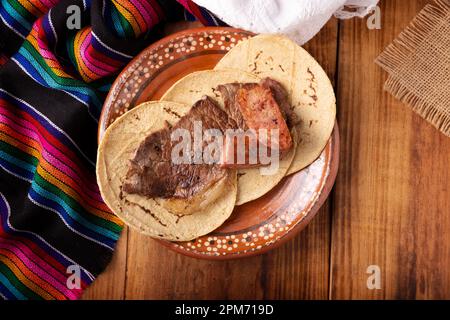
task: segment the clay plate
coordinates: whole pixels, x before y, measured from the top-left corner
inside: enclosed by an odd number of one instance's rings
[[[319,158],[308,167],[282,180],[277,187],[263,197],[249,203],[236,207],[231,216],[220,228],[209,234],[188,242],[173,242],[157,240],[171,249],[186,255],[200,258],[219,259],[229,259],[259,254],[272,249],[291,238],[304,228],[315,215],[326,199],[334,183],[338,168],[339,142],[337,123],[330,139]],[[219,27],[208,27],[188,30],[173,34],[151,45],[130,62],[115,81],[105,102],[99,124],[98,138],[101,139],[105,130],[116,118],[140,103],[146,101],[159,99],[172,84],[189,73],[200,70],[212,69],[222,56],[239,42],[252,36],[252,34],[238,29]]]

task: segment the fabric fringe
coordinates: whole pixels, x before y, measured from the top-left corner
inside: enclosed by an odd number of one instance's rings
[[[396,98],[402,102],[410,105],[413,110],[429,122],[444,134],[450,138],[450,116],[444,113],[440,110],[434,106],[421,99],[402,84],[400,80],[389,77],[385,84],[384,89],[394,96]]]
[[[432,4],[428,4],[424,8],[413,20],[410,24],[375,60],[377,64],[390,74],[395,74],[398,69],[402,66],[423,42],[428,36],[432,32],[438,28],[443,23],[447,23],[450,18],[450,0],[437,0]],[[401,101],[411,106],[413,110],[450,138],[450,116],[423,100],[403,85],[401,80],[393,77],[390,75],[383,88]]]

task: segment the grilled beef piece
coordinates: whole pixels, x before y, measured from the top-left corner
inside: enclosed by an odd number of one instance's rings
[[[286,120],[287,126],[291,129],[298,124],[298,120],[296,114],[294,113],[292,105],[289,102],[288,94],[284,87],[277,81],[268,77],[261,80],[260,85],[264,88],[270,89],[282,113],[285,120]]]
[[[203,129],[218,129],[222,131],[236,126],[235,122],[219,107],[215,103],[211,98],[205,97],[194,105],[189,112],[185,115],[171,128],[167,127],[151,134],[139,145],[134,157],[130,162],[125,182],[122,187],[124,192],[150,197],[175,198],[186,199],[205,191],[215,183],[226,176],[227,171],[216,164],[174,164],[171,159],[172,149],[179,141],[171,142],[171,133],[178,129],[187,129],[191,134],[191,140],[193,140],[194,121],[201,121]]]
[[[246,168],[260,165],[259,158],[253,163],[249,162],[249,156],[252,152],[257,155],[257,150],[251,150],[250,140],[253,139],[257,141],[257,148],[267,148],[269,149],[278,147],[280,159],[284,157],[291,149],[293,145],[293,141],[289,130],[295,125],[295,116],[289,104],[287,93],[280,83],[270,78],[266,78],[259,83],[232,83],[218,86],[217,90],[219,90],[224,101],[225,109],[228,114],[236,123],[239,128],[243,130],[254,129],[257,135],[252,137],[247,136],[244,152],[245,162],[237,165],[238,139],[228,139],[226,142],[221,163],[223,167]],[[260,139],[258,135],[258,129],[267,129],[267,140],[264,144]],[[279,133],[278,141],[271,141],[271,130],[278,129]]]
[[[218,86],[224,100],[226,111],[222,110],[210,97],[205,97],[194,104],[190,111],[171,127],[169,126],[151,134],[140,144],[132,160],[130,160],[129,167],[122,190],[130,194],[137,194],[151,198],[158,197],[168,199],[192,199],[203,194],[217,182],[228,174],[227,168],[244,168],[261,165],[258,158],[255,164],[250,164],[248,160],[250,152],[254,152],[248,144],[245,150],[245,164],[238,164],[233,160],[239,158],[233,153],[231,163],[229,158],[230,150],[237,150],[234,145],[238,141],[233,139],[231,143],[225,145],[222,151],[222,162],[210,164],[204,162],[200,164],[192,163],[177,164],[172,161],[172,150],[180,141],[172,141],[171,134],[178,129],[185,129],[191,134],[191,141],[194,141],[194,128],[195,122],[201,122],[202,130],[213,129],[220,130],[223,135],[229,129],[240,129],[244,130],[253,129],[267,129],[269,139],[271,129],[279,129],[279,143],[280,158],[284,156],[292,147],[293,142],[289,130],[294,121],[284,88],[277,82],[268,78],[258,83],[247,83],[243,84],[235,83]],[[202,150],[208,144],[204,140]],[[267,146],[259,146],[270,148],[270,140]]]

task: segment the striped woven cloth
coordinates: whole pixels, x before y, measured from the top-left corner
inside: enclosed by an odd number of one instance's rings
[[[178,1],[158,0],[62,0],[0,0],[0,256],[0,299],[78,299],[83,291],[108,264],[123,226],[121,222],[103,202],[95,179],[96,139],[98,121],[103,101],[114,78],[131,58],[160,35],[159,26],[164,21],[182,16],[183,6],[187,9],[186,17],[196,17],[205,24],[221,23],[205,10],[186,0]],[[69,20],[79,14],[79,26]]]

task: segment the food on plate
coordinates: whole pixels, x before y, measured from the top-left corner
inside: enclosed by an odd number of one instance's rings
[[[222,108],[227,111],[229,115],[239,123],[240,115],[241,111],[237,112],[240,107],[230,106],[230,91],[233,83],[243,86],[241,84],[251,84],[245,86],[254,86],[260,83],[261,79],[255,75],[237,70],[221,70],[219,71],[207,70],[192,73],[179,80],[162,96],[161,101],[171,101],[191,105],[200,99],[205,95],[214,98],[218,105]],[[292,129],[289,136],[291,137],[292,145],[289,151],[281,157],[272,171],[268,168],[263,169],[267,169],[268,174],[262,174],[261,167],[242,169],[238,169],[238,192],[236,205],[240,205],[258,198],[270,191],[282,180],[290,166],[295,153],[297,136],[296,131]],[[256,119],[262,119],[261,114],[255,113],[252,116]],[[250,122],[240,123],[241,126],[245,127],[252,124],[251,119]],[[269,88],[271,92],[275,88],[266,84],[266,90]],[[229,107],[225,107],[225,101],[228,101]],[[266,109],[273,110],[274,105],[269,108]],[[247,118],[252,118],[249,114]]]
[[[255,130],[259,148],[276,149],[281,160],[293,147],[293,139],[290,132],[292,125],[294,115],[287,104],[287,93],[279,83],[269,78],[265,78],[258,83],[232,83],[220,85],[216,88],[221,94],[224,101],[224,107],[226,111],[236,122],[238,127],[244,130]],[[245,157],[246,161],[241,166],[236,166],[237,150],[236,139],[232,139],[231,143],[225,144],[222,163],[224,167],[243,168],[257,165],[261,163],[261,160],[256,159],[255,164],[251,165],[247,160],[249,157],[247,147]],[[268,136],[267,142],[262,139],[258,139],[258,133],[261,131]],[[273,129],[277,130],[277,141],[272,141],[271,134]]]
[[[298,122],[295,126],[298,136],[298,144],[294,158],[287,174],[297,172],[312,163],[321,153],[329,139],[335,123],[336,107],[335,96],[331,82],[322,68],[310,54],[294,42],[284,36],[262,34],[241,42],[228,52],[216,65],[215,70],[224,70],[233,69],[248,72],[262,78],[269,77],[281,83],[288,92],[289,104],[298,118]]]
[[[194,134],[194,126],[196,121],[202,124],[202,130],[217,129],[223,132],[228,128],[234,127],[234,123],[222,109],[217,106],[211,98],[205,97],[197,102],[184,116],[174,115],[180,119],[172,125],[166,123],[165,127],[148,135],[140,144],[130,162],[123,189],[125,192],[150,197],[177,198],[186,199],[203,192],[227,174],[227,170],[220,168],[218,164],[201,161],[195,163],[190,159],[178,164],[173,161],[172,151],[179,143],[178,139],[174,140],[170,137],[180,129],[186,129],[192,138]]]
[[[205,114],[201,111],[205,105],[204,100],[193,108],[187,105],[171,102],[147,102],[131,110],[118,119],[107,129],[99,147],[97,162],[97,178],[104,201],[115,213],[129,225],[152,237],[176,241],[187,241],[208,233],[220,226],[230,215],[235,205],[237,190],[236,170],[222,169],[215,164],[206,169],[198,165],[199,170],[173,166],[167,171],[165,164],[161,164],[163,171],[155,170],[163,188],[159,191],[151,176],[144,173],[140,176],[133,173],[137,168],[133,161],[148,161],[139,157],[146,154],[150,156],[153,152],[145,148],[155,145],[154,141],[159,139],[168,127],[177,125],[183,116],[194,113],[196,117],[201,117]],[[186,181],[176,176],[177,172],[186,174]],[[157,160],[149,166],[148,170],[153,170],[155,165],[160,165]],[[206,105],[219,113],[224,112],[215,106]],[[168,173],[168,178],[163,177],[163,173]],[[186,209],[184,213],[180,213],[182,208]],[[151,141],[146,144],[146,138]],[[200,177],[197,182],[196,177]]]
[[[274,188],[285,176],[298,171],[312,163],[321,153],[330,137],[334,125],[336,109],[334,93],[330,81],[318,63],[303,49],[287,38],[275,35],[261,35],[241,42],[225,55],[213,70],[194,72],[177,81],[163,96],[160,101],[146,102],[130,110],[110,125],[100,142],[97,159],[97,178],[102,196],[107,205],[130,226],[152,237],[174,241],[189,241],[214,231],[230,217],[235,206],[260,198]]]
[[[218,163],[210,163],[201,159],[190,159],[190,150],[186,150],[182,163],[174,163],[173,151],[180,143],[179,139],[172,139],[173,134],[185,129],[190,138],[189,148],[194,138],[195,123],[202,123],[201,130],[216,129],[222,132],[235,126],[234,121],[228,117],[227,113],[217,106],[211,98],[205,97],[196,103],[185,115],[181,116],[174,111],[173,115],[179,119],[172,125],[167,123],[163,129],[154,132],[145,138],[138,147],[134,156],[129,162],[129,166],[123,187],[123,192],[153,198],[157,197],[164,198],[163,203],[166,208],[175,213],[182,215],[194,213],[203,208],[220,196],[220,192],[212,192],[222,185],[225,177],[230,174],[227,170],[220,168]],[[208,196],[204,197],[206,192]]]

